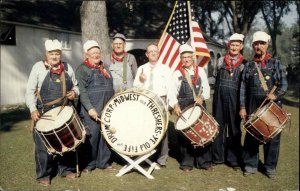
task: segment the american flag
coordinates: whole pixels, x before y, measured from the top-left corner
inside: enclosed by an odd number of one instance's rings
[[[191,16],[192,14],[190,6],[189,1],[180,1],[175,3],[174,9],[172,13],[168,23],[161,37],[158,45],[160,53],[159,62],[167,65],[174,71],[178,69],[182,64],[180,59],[179,48],[181,44],[187,44],[191,45],[194,49],[197,56],[197,61],[198,65],[203,67],[209,62],[210,56],[205,40],[203,37],[202,32],[197,22],[192,19]]]

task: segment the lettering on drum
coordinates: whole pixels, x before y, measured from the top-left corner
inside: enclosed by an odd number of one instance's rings
[[[164,115],[166,115],[160,105],[152,98],[139,92],[124,92],[116,95],[106,104],[101,115],[102,120],[107,124],[101,126],[103,135],[110,146],[118,152],[126,155],[135,156],[147,153],[154,149],[158,145],[165,133],[166,123],[164,120]],[[109,131],[111,126],[117,131],[113,132]]]

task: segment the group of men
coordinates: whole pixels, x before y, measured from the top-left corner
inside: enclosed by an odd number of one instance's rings
[[[88,40],[83,44],[84,56],[83,61],[74,72],[70,65],[61,61],[62,45],[56,40],[46,40],[45,44],[46,54],[45,60],[37,62],[33,67],[29,77],[26,94],[26,104],[30,110],[33,123],[37,122],[44,113],[58,106],[74,104],[74,99],[78,96],[77,111],[86,129],[86,140],[79,148],[81,159],[82,173],[90,173],[95,169],[112,169],[112,152],[100,131],[100,125],[98,120],[104,106],[117,92],[133,87],[148,89],[161,97],[173,113],[179,117],[184,109],[193,104],[198,104],[205,107],[205,100],[210,99],[210,88],[205,70],[197,65],[193,48],[186,44],[180,46],[180,56],[182,63],[182,67],[172,73],[170,68],[163,64],[158,62],[159,50],[157,44],[149,44],[146,48],[146,55],[149,61],[138,68],[135,57],[125,51],[126,39],[123,34],[118,33],[113,37],[112,44],[113,52],[109,55],[101,55],[100,46],[95,40]],[[253,35],[252,46],[255,54],[252,61],[245,60],[241,53],[244,35],[235,33],[229,38],[227,54],[219,59],[215,74],[216,81],[213,99],[213,116],[220,125],[218,135],[212,143],[204,147],[195,147],[178,131],[178,139],[180,154],[180,169],[185,172],[189,172],[195,167],[211,171],[214,165],[221,164],[226,164],[236,170],[243,167],[245,177],[256,172],[258,165],[259,142],[247,133],[243,147],[241,143],[241,131],[240,127],[241,119],[245,119],[258,108],[265,98],[272,100],[280,104],[280,99],[287,89],[286,73],[284,67],[279,60],[271,57],[267,50],[270,40],[270,36],[264,32],[258,31]],[[37,132],[33,131],[35,145],[35,156],[37,181],[42,185],[46,186],[50,185],[53,169],[57,168],[57,174],[70,180],[76,179],[75,166],[68,161],[74,160],[74,152],[68,152],[56,157],[48,153],[46,147]],[[265,166],[265,174],[270,178],[275,177],[278,158],[280,138],[280,134],[264,145]],[[168,144],[168,133],[166,133],[159,146],[156,162],[162,167],[166,167],[169,149]],[[270,90],[275,83],[278,87],[274,93],[266,93],[261,86],[254,63],[257,63],[267,82]],[[62,99],[52,105],[46,104],[62,96],[62,91],[66,91],[66,100]],[[63,73],[65,80],[60,80]],[[66,82],[65,88],[60,84]]]

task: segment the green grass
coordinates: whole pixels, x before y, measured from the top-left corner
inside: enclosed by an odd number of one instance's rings
[[[291,127],[283,129],[281,140],[281,147],[279,161],[277,168],[277,177],[273,180],[269,179],[259,172],[252,176],[243,178],[242,171],[234,171],[223,164],[216,166],[213,172],[207,172],[203,170],[195,169],[189,173],[184,173],[179,170],[179,165],[177,161],[173,156],[176,151],[176,139],[170,137],[170,149],[171,156],[168,160],[168,164],[167,168],[159,170],[154,170],[152,174],[155,178],[152,180],[148,179],[135,170],[120,177],[116,177],[117,171],[123,167],[115,163],[113,163],[114,169],[108,171],[96,170],[89,174],[84,174],[79,178],[73,181],[69,181],[55,176],[50,187],[43,187],[37,184],[35,179],[34,146],[31,134],[29,130],[30,123],[28,110],[23,107],[11,110],[1,111],[1,117],[0,140],[0,191],[5,190],[75,190],[85,191],[94,190],[116,191],[131,190],[129,191],[142,190],[178,190],[182,191],[203,190],[211,190],[216,191],[230,187],[234,188],[238,191],[247,190],[261,190],[265,191],[290,190],[299,190],[299,98],[295,97],[287,96],[284,107],[288,112],[292,114],[291,123]],[[174,136],[174,131],[170,130],[170,134]],[[259,157],[263,162],[263,156]],[[208,102],[209,107],[212,102]],[[210,106],[207,110],[211,111]]]

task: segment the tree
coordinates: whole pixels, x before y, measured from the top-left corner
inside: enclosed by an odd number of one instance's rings
[[[83,43],[87,41],[88,40],[96,40],[99,44],[103,55],[109,54],[110,50],[110,39],[108,33],[108,25],[106,13],[106,2],[104,1],[83,1],[80,8],[81,24],[82,37],[82,41]]]
[[[283,15],[288,13],[290,10],[289,5],[293,2],[287,1],[276,1],[272,0],[274,1],[265,1],[263,2],[263,6],[260,7],[265,22],[270,35],[271,35],[272,47],[272,55],[275,56],[277,55],[277,47],[276,43],[277,35],[281,35],[281,22],[280,22]]]
[[[192,9],[193,7],[195,17],[198,22],[200,26],[202,31],[207,34],[211,37],[215,37],[217,36],[220,38],[224,38],[224,30],[221,29],[220,26],[224,20],[223,14],[221,14],[225,11],[221,3],[217,1],[192,1]],[[213,13],[217,13],[215,12],[220,12],[220,13],[217,18],[213,18]]]
[[[228,25],[229,30],[231,34],[235,32],[238,33],[246,35],[251,27],[256,15],[259,11],[259,9],[262,5],[262,1],[255,1],[257,2],[249,1],[241,1],[243,0],[235,1],[228,1],[228,0],[223,2],[225,12],[224,16]],[[227,17],[228,15],[230,19],[231,17],[231,25]]]

